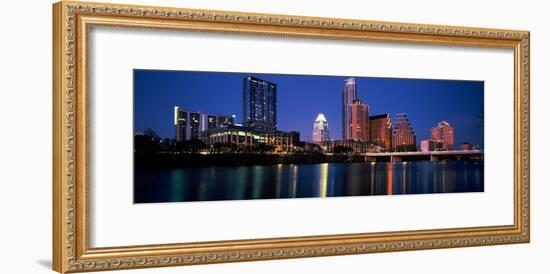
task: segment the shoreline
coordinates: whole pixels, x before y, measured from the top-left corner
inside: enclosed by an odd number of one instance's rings
[[[275,165],[308,164],[337,163],[356,163],[371,162],[366,160],[364,156],[340,154],[332,155],[320,154],[200,154],[196,153],[180,154],[158,153],[134,153],[134,167],[139,168],[168,168],[191,167],[228,166],[254,166],[258,165],[263,166]],[[461,161],[479,161],[483,162],[483,160],[469,159]],[[427,160],[414,159],[410,161],[425,161]],[[372,162],[391,162],[386,160]]]

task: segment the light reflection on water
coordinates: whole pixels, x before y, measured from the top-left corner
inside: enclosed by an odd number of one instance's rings
[[[380,163],[329,163],[305,165],[243,166],[223,166],[195,168],[161,169],[135,169],[135,188],[134,198],[136,203],[231,200],[322,197],[435,193],[472,192],[483,191],[483,162],[433,162],[424,161],[420,162]]]

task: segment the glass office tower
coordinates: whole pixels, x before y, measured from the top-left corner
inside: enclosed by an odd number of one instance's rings
[[[243,111],[242,122],[243,126],[263,130],[272,131],[277,129],[276,110],[276,106],[277,102],[276,97],[277,86],[273,83],[257,78],[250,76],[243,78]]]
[[[357,100],[357,90],[355,80],[355,78],[348,78],[344,80],[344,86],[342,94],[342,139],[346,140],[347,139],[352,139],[352,112],[351,114],[352,109],[352,105],[355,100]]]

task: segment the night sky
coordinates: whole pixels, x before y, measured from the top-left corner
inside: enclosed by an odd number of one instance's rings
[[[279,130],[290,131],[300,131],[302,140],[311,141],[314,120],[321,111],[329,122],[330,139],[341,139],[341,95],[345,79],[350,76],[324,76],[207,72],[168,71],[156,70],[134,70],[134,128],[136,132],[151,128],[163,138],[174,138],[174,106],[215,114],[237,115],[236,122],[240,124],[242,116],[242,78],[250,75],[277,84],[277,121]],[[370,106],[369,115],[390,113],[393,122],[396,113],[406,112],[417,137],[417,145],[424,139],[429,139],[431,128],[444,119],[455,128],[455,145],[466,142],[483,147],[483,124],[484,82],[478,81],[436,80],[356,77],[358,99]]]

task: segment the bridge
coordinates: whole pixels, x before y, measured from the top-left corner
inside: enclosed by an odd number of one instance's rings
[[[355,154],[358,156],[363,157],[365,162],[393,162],[416,161],[430,160],[431,161],[454,160],[483,160],[483,150],[454,150],[452,151],[434,151],[424,152],[420,151],[408,152],[373,152]]]

